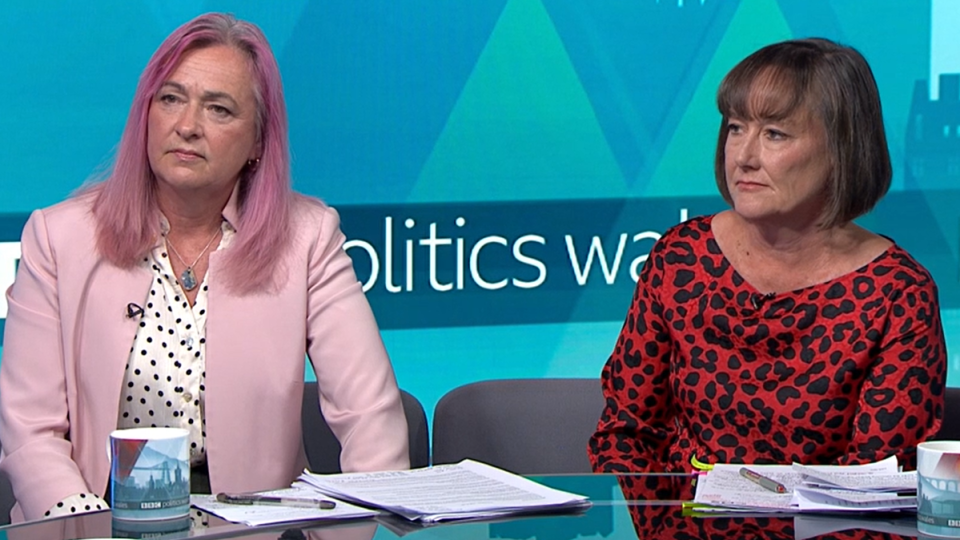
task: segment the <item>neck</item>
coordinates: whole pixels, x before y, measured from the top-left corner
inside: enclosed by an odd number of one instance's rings
[[[744,232],[743,239],[748,247],[788,263],[799,259],[810,260],[810,256],[821,256],[837,249],[844,249],[851,237],[850,232],[852,225],[847,225],[822,229],[814,222],[809,222],[798,225],[779,223],[761,223],[744,220],[733,211],[734,217],[740,221]]]
[[[776,292],[796,290],[817,283],[822,283],[859,268],[879,255],[891,243],[852,223],[830,228],[798,229],[782,225],[778,227],[764,226],[741,218],[733,209],[717,215],[713,223],[716,241],[730,263],[742,277],[760,292]]]
[[[720,247],[726,252],[730,248],[728,257],[736,269],[749,283],[762,292],[777,292],[797,289],[816,283],[821,283],[850,271],[867,262],[860,253],[865,238],[862,229],[853,224],[824,229],[818,228],[797,230],[786,226],[774,227],[765,227],[739,219],[740,233],[732,236],[733,245]]]
[[[230,191],[224,196],[217,197],[189,196],[185,197],[174,193],[169,193],[165,196],[161,193],[158,199],[160,209],[169,224],[170,234],[180,237],[209,236],[219,229],[222,221],[222,212],[230,196]]]

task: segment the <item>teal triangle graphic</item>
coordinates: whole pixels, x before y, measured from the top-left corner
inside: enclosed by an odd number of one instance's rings
[[[410,202],[520,200],[621,197],[626,193],[623,177],[600,127],[586,94],[547,12],[539,0],[511,0],[506,5],[411,192]]]
[[[718,196],[713,167],[713,162],[718,131],[721,118],[716,106],[716,93],[720,83],[727,72],[748,55],[765,45],[792,38],[790,28],[775,0],[752,0],[741,3],[733,17],[683,116],[654,173],[640,195],[653,197],[662,196]]]

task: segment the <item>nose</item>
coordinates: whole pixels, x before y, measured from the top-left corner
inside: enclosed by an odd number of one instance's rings
[[[737,139],[734,150],[734,157],[736,165],[742,169],[754,169],[759,166],[758,159],[759,145],[760,143],[758,134],[753,132],[753,130],[749,130]]]
[[[181,113],[176,124],[176,131],[184,140],[190,140],[202,136],[201,108],[197,105],[193,104],[189,104],[181,109]]]

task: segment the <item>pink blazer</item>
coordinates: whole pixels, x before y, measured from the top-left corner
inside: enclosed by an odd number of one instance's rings
[[[288,255],[276,265],[283,278],[275,293],[237,296],[216,285],[222,252],[210,256],[205,393],[206,447],[212,491],[264,490],[288,486],[307,464],[302,444],[300,415],[306,354],[317,375],[323,414],[342,445],[341,465],[344,471],[396,470],[409,467],[407,429],[396,381],[373,315],[343,247],[337,212],[317,201],[298,196],[292,213],[294,237]],[[152,274],[145,268],[120,269],[98,256],[88,194],[33,213],[23,231],[22,256],[15,283],[6,293],[9,307],[0,373],[0,439],[3,453],[0,466],[10,477],[22,514],[14,510],[14,518],[36,519],[62,498],[80,492],[104,493],[110,469],[105,448],[109,433],[117,426],[121,383],[139,320],[127,316],[127,303],[144,304]],[[230,223],[237,223],[234,200],[223,211]]]

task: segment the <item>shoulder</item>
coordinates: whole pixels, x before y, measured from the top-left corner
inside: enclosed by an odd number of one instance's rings
[[[20,255],[21,263],[51,276],[59,275],[58,268],[68,268],[71,275],[83,275],[98,260],[96,245],[96,227],[92,212],[92,203],[89,195],[82,195],[33,212],[23,227],[20,245]]]
[[[901,288],[919,287],[924,288],[936,288],[935,283],[932,276],[928,270],[902,247],[894,243],[887,250],[865,267],[866,273],[877,280],[896,284]]]
[[[662,241],[669,242],[683,241],[688,242],[696,242],[705,241],[713,236],[712,231],[712,227],[713,215],[694,217],[671,227],[665,232],[661,239]]]
[[[292,195],[291,210],[291,223],[295,226],[313,223],[318,223],[335,218],[339,221],[339,217],[335,209],[318,198],[296,193]]]
[[[340,228],[340,219],[339,214],[334,208],[317,198],[295,193],[290,206],[290,217],[289,224],[292,237],[296,239],[295,244],[302,247],[328,244],[332,242],[340,244],[345,240]]]
[[[667,276],[679,273],[689,276],[698,271],[702,256],[709,254],[720,254],[711,230],[712,216],[699,216],[675,225],[667,230],[653,246],[641,273],[641,280],[658,284],[663,280],[673,280]],[[689,281],[685,276],[684,280]]]
[[[294,193],[292,199],[290,217],[291,215],[291,225],[296,231],[302,228],[308,228],[322,226],[328,227],[331,226],[339,227],[340,220],[339,213],[331,206],[322,200],[318,198],[297,193]]]
[[[96,195],[94,192],[85,192],[37,211],[43,214],[45,220],[49,223],[74,222],[78,221],[83,222],[93,222],[93,217],[92,210]]]
[[[713,250],[709,247],[716,244],[712,231],[711,224],[714,216],[710,216],[698,216],[673,226],[669,228],[655,245],[652,251],[654,255],[662,254],[673,251],[679,251],[685,253],[700,253]]]
[[[96,226],[92,210],[95,195],[87,192],[42,209],[36,210],[32,213],[24,229],[24,240],[28,240],[28,233],[41,234],[49,239],[53,243],[70,243],[82,240],[91,240],[95,234]]]

